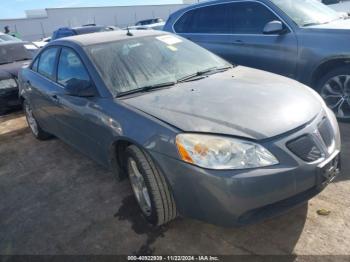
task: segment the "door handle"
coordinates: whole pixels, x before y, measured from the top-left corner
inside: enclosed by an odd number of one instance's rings
[[[232,43],[238,45],[244,45],[245,44],[244,41],[240,40],[236,40]]]

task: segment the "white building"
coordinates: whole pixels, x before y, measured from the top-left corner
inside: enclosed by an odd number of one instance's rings
[[[40,10],[32,10],[26,11],[26,18],[14,19],[0,19],[0,31],[3,31],[4,26],[9,26],[11,31],[18,33],[23,40],[33,41],[44,37],[51,36],[53,31],[61,27],[71,27],[80,26],[86,24],[113,25],[121,27],[125,27],[129,25],[133,25],[139,20],[159,17],[166,20],[171,13],[188,5],[189,4],[175,4],[171,5],[148,5],[126,6],[89,7],[65,8],[51,8]]]

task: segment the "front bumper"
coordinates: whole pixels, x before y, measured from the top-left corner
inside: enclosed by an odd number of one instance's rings
[[[12,109],[17,108],[21,105],[18,94],[18,88],[11,88],[7,89],[1,89],[0,92],[0,112],[5,112]]]
[[[333,113],[327,112],[329,118],[333,126],[335,145],[333,152],[321,159],[312,163],[305,162],[292,153],[286,146],[287,142],[301,135],[314,132],[316,126],[325,116],[321,114],[310,123],[285,135],[261,142],[268,150],[278,157],[280,164],[275,166],[257,169],[245,170],[209,170],[197,167],[155,152],[150,153],[166,177],[172,190],[178,210],[181,215],[224,226],[242,225],[256,222],[281,213],[306,201],[316,195],[338,174],[340,167],[339,161],[336,161],[337,168],[326,169],[338,157],[340,149],[340,140],[339,129]]]

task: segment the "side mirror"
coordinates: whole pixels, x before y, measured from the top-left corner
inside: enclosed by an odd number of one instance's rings
[[[282,22],[280,21],[274,20],[276,21],[272,21],[266,24],[263,30],[263,33],[268,35],[271,34],[281,34],[285,32],[285,29]]]
[[[67,94],[71,96],[84,97],[92,97],[96,95],[96,91],[94,86],[92,82],[87,80],[82,80],[74,78],[66,82],[65,89]]]

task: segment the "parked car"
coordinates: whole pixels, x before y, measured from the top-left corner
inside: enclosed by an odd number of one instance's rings
[[[15,42],[8,41],[4,42],[0,42],[0,115],[12,109],[17,108],[21,105],[18,94],[18,83],[17,85],[18,71],[23,67],[29,65],[31,59],[33,55],[25,46],[31,44],[24,42]]]
[[[317,0],[319,1],[326,5],[327,5],[331,8],[338,12],[342,12],[348,14],[350,13],[350,1],[348,0]]]
[[[43,47],[51,41],[51,37],[45,37],[47,38],[43,38],[37,41],[35,41],[32,43],[38,47],[38,48],[42,48]]]
[[[53,135],[61,139],[110,169],[121,179],[128,175],[134,194],[145,217],[153,224],[160,225],[172,220],[179,214],[221,225],[233,225],[251,223],[284,211],[311,198],[332,181],[339,171],[339,154],[341,146],[338,124],[335,116],[316,92],[294,80],[262,71],[239,66],[235,67],[212,53],[183,38],[158,31],[149,30],[134,31],[128,34],[124,31],[98,33],[64,38],[49,44],[43,48],[29,67],[21,71],[19,80],[21,96],[29,126],[37,139],[46,139]]]
[[[99,32],[107,31],[111,31],[115,30],[111,27],[105,26],[86,25],[84,26],[71,28],[67,27],[60,28],[53,33],[51,41],[65,37],[77,35],[87,34]]]
[[[147,25],[130,26],[123,29],[124,30],[163,30],[165,23],[166,22],[162,22],[160,23],[159,23]]]
[[[187,7],[171,15],[165,26],[164,30],[178,34],[195,42],[233,63],[265,70],[293,78],[317,90],[336,114],[338,118],[350,118],[350,92],[348,82],[350,78],[350,48],[348,44],[348,36],[350,32],[350,20],[341,18],[339,14],[326,6],[314,0],[295,0],[291,1],[279,0],[235,1],[217,0]]]
[[[3,42],[7,41],[16,42],[21,42],[22,40],[13,36],[6,34],[0,32],[0,43]]]
[[[155,18],[151,19],[148,19],[139,21],[134,25],[137,26],[143,26],[148,25],[161,23],[166,22],[161,18]]]

